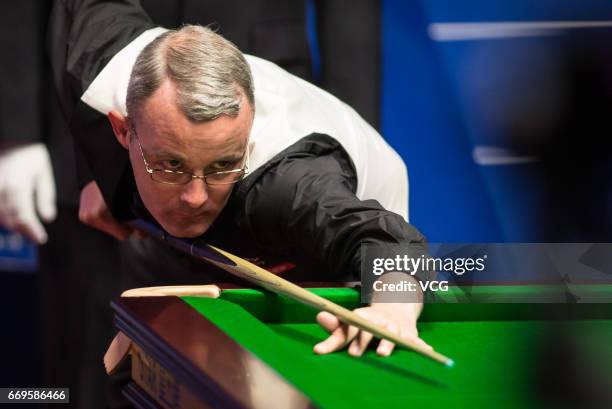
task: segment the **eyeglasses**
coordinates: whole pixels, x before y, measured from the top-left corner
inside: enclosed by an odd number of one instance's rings
[[[189,183],[195,179],[203,179],[208,186],[227,185],[236,183],[243,179],[246,174],[248,174],[249,150],[247,147],[244,157],[245,159],[243,168],[221,171],[210,172],[201,176],[187,172],[164,169],[155,169],[150,167],[146,159],[135,128],[131,126],[131,131],[135,137],[137,143],[147,172],[153,181],[165,184],[176,185],[184,185]]]

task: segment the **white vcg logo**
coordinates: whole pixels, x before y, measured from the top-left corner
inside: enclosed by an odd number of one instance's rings
[[[427,291],[428,287],[430,291],[448,291],[448,281],[429,281],[425,282],[419,281],[419,283],[423,292]]]

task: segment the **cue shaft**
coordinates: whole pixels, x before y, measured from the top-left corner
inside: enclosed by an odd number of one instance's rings
[[[230,273],[262,287],[272,292],[283,295],[321,311],[326,311],[333,314],[343,322],[369,332],[376,336],[417,352],[449,367],[453,366],[453,360],[433,350],[411,341],[400,337],[396,334],[363,318],[351,311],[326,299],[304,289],[244,259],[205,243],[188,242],[187,240],[170,236],[162,229],[154,224],[141,219],[128,223],[134,227],[194,257],[200,258]]]
[[[309,305],[318,310],[326,311],[335,315],[343,322],[369,332],[380,338],[386,339],[396,344],[412,350],[447,366],[453,366],[453,361],[444,355],[410,340],[405,339],[341,306],[300,287],[246,260],[210,245],[208,246],[234,262],[235,266],[223,263],[216,260],[206,260],[211,263],[231,273],[251,282],[261,286],[272,292],[282,294],[299,302]]]

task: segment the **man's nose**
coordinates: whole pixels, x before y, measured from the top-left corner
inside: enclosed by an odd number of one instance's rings
[[[191,182],[184,186],[184,188],[180,196],[181,201],[182,201],[192,208],[199,208],[207,201],[208,197],[208,187],[203,179],[195,179],[191,181]]]

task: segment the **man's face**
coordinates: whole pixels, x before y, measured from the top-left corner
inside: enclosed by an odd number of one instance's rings
[[[211,121],[200,123],[190,121],[176,106],[176,95],[174,87],[168,80],[145,102],[133,124],[146,159],[150,168],[183,171],[202,176],[211,172],[233,169],[243,167],[244,157],[253,120],[253,113],[249,103],[243,98],[239,115],[235,117],[223,116]],[[178,237],[195,237],[204,233],[218,216],[228,200],[233,184],[208,186],[203,179],[194,179],[186,185],[169,185],[154,181],[147,172],[136,139],[131,135],[129,153],[139,194],[146,208],[168,233]]]

